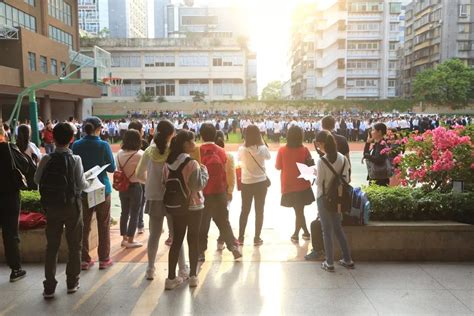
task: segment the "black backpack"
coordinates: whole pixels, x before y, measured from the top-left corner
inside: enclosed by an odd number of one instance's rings
[[[176,170],[171,170],[168,166],[169,173],[166,181],[165,182],[165,191],[163,201],[165,206],[168,213],[175,215],[183,215],[187,212],[189,208],[190,198],[190,192],[188,192],[183,176],[182,172],[184,168],[192,159],[188,157]]]
[[[74,205],[77,197],[75,187],[74,171],[73,173],[75,162],[71,153],[52,153],[49,160],[44,168],[42,176],[40,180],[39,190],[43,207],[57,206]]]
[[[346,213],[351,211],[352,203],[353,188],[342,176],[346,163],[344,160],[344,164],[340,173],[336,172],[333,167],[325,157],[321,157],[322,161],[327,165],[334,175],[334,177],[331,181],[326,191],[323,182],[323,202],[324,206],[328,211],[333,212],[339,212]]]

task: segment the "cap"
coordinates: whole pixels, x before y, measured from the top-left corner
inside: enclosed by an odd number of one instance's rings
[[[89,123],[93,125],[95,129],[102,127],[102,122],[99,117],[94,116],[90,116],[92,117],[89,117],[84,120],[84,124],[85,124]]]

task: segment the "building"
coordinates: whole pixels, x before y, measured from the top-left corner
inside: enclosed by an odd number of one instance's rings
[[[148,19],[147,0],[109,0],[108,8],[110,37],[115,38],[148,38]]]
[[[163,38],[167,37],[167,34],[165,24],[167,13],[166,15],[168,5],[172,2],[169,0],[154,0],[154,13],[153,11],[154,19],[154,37],[157,38]]]
[[[8,120],[18,95],[25,88],[49,79],[56,79],[63,73],[73,72],[74,67],[69,67],[71,52],[79,50],[79,32],[78,23],[77,0],[35,0],[5,0],[0,3],[0,115],[3,120]],[[82,114],[82,102],[84,98],[100,97],[101,89],[92,85],[84,84],[80,85],[54,85],[37,91],[36,95],[39,106],[39,112],[43,119],[62,119],[74,115],[80,118]],[[27,98],[20,112],[20,117],[25,120],[28,116]]]
[[[458,58],[464,61],[466,64],[474,67],[474,4],[472,0],[415,0],[406,7],[406,16],[403,77],[403,95],[410,98],[412,91],[412,82],[418,72],[428,68],[432,68],[438,64],[450,58]]]
[[[180,38],[156,39],[107,39],[91,38],[82,40],[81,45],[84,52],[91,51],[94,45],[100,46],[112,54],[112,76],[123,79],[123,87],[118,91],[108,90],[100,102],[115,101],[135,101],[138,92],[143,91],[155,97],[162,97],[171,102],[182,101],[191,101],[198,92],[203,93],[207,101],[220,100],[239,100],[257,96],[256,75],[256,55],[245,48],[240,46],[237,40],[228,38],[219,39],[203,38],[192,39]],[[82,72],[85,78],[91,78],[92,74],[90,70]]]
[[[385,0],[370,1],[352,0],[320,4],[306,4],[299,7],[295,12],[293,19],[291,58],[292,70],[292,97],[299,99],[367,99],[371,98],[384,99],[396,96],[396,88],[399,75],[399,63],[397,57],[397,50],[400,44],[401,5],[399,1]]]
[[[99,36],[103,32],[109,30],[108,0],[79,0],[78,3],[79,25],[80,30],[82,30],[93,36]]]

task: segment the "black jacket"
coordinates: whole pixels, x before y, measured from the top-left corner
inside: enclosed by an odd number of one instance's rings
[[[8,193],[18,191],[18,188],[15,187],[13,179],[12,162],[8,146],[10,144],[5,142],[0,144],[0,193]],[[16,166],[22,173],[26,175],[30,167],[29,161],[24,156],[19,150],[15,144],[11,144],[11,148],[12,152],[17,159],[15,158]]]

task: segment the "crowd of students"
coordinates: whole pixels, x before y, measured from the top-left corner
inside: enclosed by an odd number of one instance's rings
[[[114,187],[118,190],[122,209],[120,220],[121,247],[134,248],[144,246],[134,239],[137,232],[143,232],[143,211],[149,215],[148,265],[145,275],[148,280],[155,279],[155,262],[165,217],[170,231],[168,242],[170,246],[168,277],[165,282],[165,289],[172,290],[188,280],[190,288],[198,285],[198,261],[205,261],[210,223],[214,222],[219,230],[218,250],[228,249],[236,260],[241,259],[248,219],[253,203],[255,211],[255,233],[253,237],[254,247],[264,243],[261,235],[264,217],[266,195],[271,182],[267,175],[267,162],[271,156],[263,136],[276,132],[275,121],[265,120],[265,130],[255,121],[243,119],[238,124],[245,140],[236,154],[240,170],[236,172],[233,156],[225,151],[226,126],[235,126],[236,119],[222,126],[219,119],[205,119],[197,125],[186,125],[194,119],[173,122],[164,119],[152,124],[153,130],[147,130],[145,122],[123,120],[124,132],[117,135],[122,141],[121,149],[114,158],[109,142],[103,140],[104,124],[98,117],[89,117],[78,127],[74,121],[44,125],[43,146],[52,145],[44,156],[30,140],[30,131],[26,125],[18,126],[17,147],[9,142],[8,131],[0,127],[0,178],[9,180],[0,182],[0,215],[7,263],[12,270],[10,281],[15,282],[27,274],[21,267],[18,232],[18,219],[20,207],[20,190],[24,189],[21,176],[31,173],[32,166],[37,166],[34,180],[39,187],[42,203],[48,220],[46,230],[47,246],[45,267],[44,298],[53,298],[57,283],[55,276],[57,255],[63,227],[70,252],[66,270],[68,294],[78,290],[80,270],[90,270],[95,264],[90,255],[89,238],[93,213],[97,216],[99,269],[108,269],[113,263],[110,257],[110,215],[112,186],[107,173],[114,173]],[[321,268],[334,272],[333,234],[339,242],[344,257],[338,263],[347,268],[355,268],[341,223],[341,213],[330,211],[325,203],[329,185],[334,178],[334,171],[350,183],[351,171],[347,133],[341,132],[342,121],[330,116],[314,119],[314,145],[320,157],[315,164],[309,151],[303,144],[308,132],[303,119],[291,119],[284,128],[287,144],[278,150],[275,168],[281,171],[281,206],[295,209],[295,229],[290,239],[297,242],[302,229],[302,239],[309,240],[312,233],[307,227],[304,208],[316,201],[323,232],[324,252],[314,250],[305,258],[322,260]],[[388,145],[383,141],[389,124],[381,119],[370,123],[370,134],[365,138],[364,159],[372,165],[386,166],[389,158],[383,149]],[[98,177],[105,186],[105,201],[91,208],[82,192],[91,184],[84,170],[109,165]],[[242,201],[237,239],[229,220],[228,205],[232,202],[236,181],[241,193]],[[299,178],[297,163],[316,166],[316,196],[310,182]],[[170,191],[178,184],[186,198],[184,207],[177,208]],[[375,177],[369,170],[368,179],[380,185],[388,185],[389,171],[386,178]],[[182,244],[187,235],[189,268],[186,263]],[[197,133],[204,142],[198,147],[195,142]],[[79,139],[74,139],[81,130],[84,135]]]

